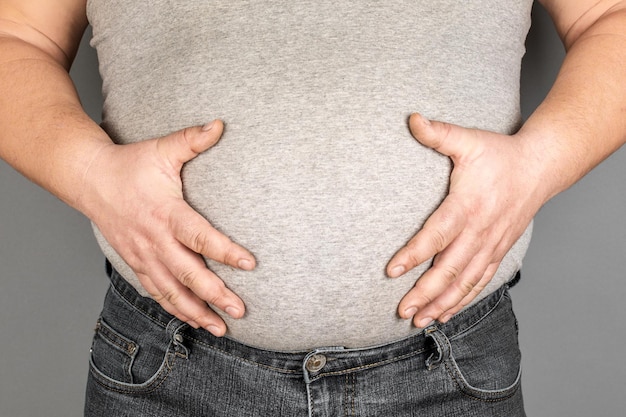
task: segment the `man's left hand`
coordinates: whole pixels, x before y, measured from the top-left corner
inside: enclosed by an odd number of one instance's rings
[[[398,311],[402,318],[412,318],[416,327],[424,327],[434,320],[445,322],[467,305],[482,291],[495,274],[502,259],[522,234],[545,201],[540,192],[542,179],[539,174],[540,155],[534,155],[519,135],[510,136],[438,122],[430,121],[415,113],[409,121],[412,134],[421,143],[451,158],[454,165],[451,175],[448,195],[415,236],[392,258],[387,267],[387,274],[394,279],[434,257],[432,265],[400,302]]]

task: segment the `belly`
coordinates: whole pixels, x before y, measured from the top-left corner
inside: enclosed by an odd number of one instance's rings
[[[320,121],[300,120],[288,132],[267,113],[262,125],[230,124],[220,144],[188,165],[183,174],[186,196],[191,205],[204,215],[219,229],[255,254],[259,265],[254,272],[237,271],[209,260],[208,265],[246,302],[247,314],[243,320],[227,320],[231,336],[252,345],[281,350],[292,350],[314,346],[343,345],[366,346],[401,337],[413,331],[411,324],[396,317],[397,304],[422,272],[420,268],[399,280],[390,280],[384,273],[388,260],[419,228],[445,195],[450,171],[449,160],[417,144],[406,128],[406,112],[398,112],[395,121],[376,122],[344,119],[345,115],[327,115]],[[249,143],[250,136],[256,138],[254,145]],[[359,128],[368,122],[368,129]]]
[[[171,2],[137,2],[132,10],[115,6],[114,2],[91,1],[89,10],[104,83],[105,101],[104,128],[116,142],[127,143],[160,136],[181,128],[220,117],[227,125],[221,142],[185,166],[183,174],[185,196],[191,205],[223,232],[255,254],[259,266],[252,272],[236,271],[207,259],[207,264],[246,302],[247,312],[243,320],[226,319],[230,336],[244,343],[275,350],[301,350],[330,345],[361,347],[397,340],[417,330],[396,315],[397,304],[423,272],[427,264],[394,281],[383,274],[390,257],[413,236],[445,196],[451,167],[448,159],[420,145],[411,136],[406,123],[410,112],[419,111],[431,118],[502,132],[513,132],[519,124],[519,67],[523,51],[530,2],[502,1],[464,3],[444,1],[440,5],[400,0],[386,3],[330,2],[190,2],[171,9]],[[508,255],[493,284],[501,284],[520,266],[526,239]],[[101,246],[123,276],[141,290],[133,273],[100,237]],[[175,12],[178,16],[163,22],[162,15]]]

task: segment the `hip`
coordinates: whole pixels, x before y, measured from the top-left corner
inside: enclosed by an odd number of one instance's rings
[[[446,324],[436,324],[396,342],[371,347],[352,349],[340,346],[320,346],[297,352],[279,352],[251,347],[228,338],[216,338],[206,331],[193,329],[166,313],[153,301],[139,296],[129,284],[114,275],[94,337],[87,394],[86,415],[92,417],[103,415],[137,416],[264,415],[291,416],[362,415],[433,416],[524,416],[521,393],[520,356],[517,340],[517,325],[507,287],[503,286],[479,302],[463,311]]]

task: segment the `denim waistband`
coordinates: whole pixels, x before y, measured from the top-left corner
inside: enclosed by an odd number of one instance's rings
[[[270,351],[245,345],[231,339],[227,336],[219,338],[203,329],[197,329],[187,326],[181,333],[189,342],[276,372],[298,375],[303,375],[308,380],[372,368],[401,360],[430,351],[435,348],[425,330],[416,330],[416,334],[392,343],[364,348],[346,348],[339,346],[321,346],[308,351],[296,352],[282,352]],[[451,340],[470,329],[497,307],[505,293],[511,285],[507,284],[474,305],[462,311],[445,324],[439,323],[432,325],[428,329],[436,328],[445,334]],[[118,273],[107,265],[109,275],[114,291],[137,310],[157,324],[165,329],[175,318],[153,300],[142,296]],[[519,272],[510,283],[515,285],[519,276]],[[323,366],[315,366],[320,365],[319,361],[323,361]]]

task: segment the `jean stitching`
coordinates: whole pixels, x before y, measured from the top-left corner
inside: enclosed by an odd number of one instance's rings
[[[120,349],[122,351],[130,356],[132,353],[132,349],[136,346],[135,342],[129,339],[124,337],[116,332],[101,318],[98,321],[96,329],[96,333],[100,334],[102,338],[109,342]]]
[[[129,300],[119,291],[117,289],[113,284],[112,286],[113,291],[127,304],[127,305],[136,310],[157,324],[165,328],[168,324],[155,317],[150,314],[141,307],[134,304]]]
[[[221,353],[225,355],[233,358],[238,359],[246,363],[267,369],[283,373],[292,374],[296,374],[300,372],[296,370],[291,370],[287,369],[274,367],[269,365],[262,364],[239,356],[233,354],[224,350],[211,345],[190,336],[189,335],[189,339],[193,341],[197,344],[201,345],[207,348]]]
[[[318,380],[322,377],[340,375],[346,372],[354,372],[388,364],[408,358],[425,352],[428,349],[420,349],[419,351],[415,351],[404,355],[383,361],[378,362],[353,368],[349,368],[339,371],[324,373],[319,374],[314,380]],[[286,374],[296,375],[299,371],[280,368],[258,363],[230,353],[192,337],[189,338],[196,343],[223,354],[240,360],[246,363],[259,367]],[[142,308],[135,305],[129,300],[113,285],[110,286],[113,290],[126,304],[157,324],[165,328],[167,324],[147,312]],[[468,331],[477,325],[496,309],[499,305],[506,291],[503,291],[497,302],[487,312],[474,322],[451,336],[449,339],[453,339]]]
[[[426,348],[415,351],[396,357],[382,361],[375,362],[370,364],[357,367],[349,368],[339,371],[323,373],[316,376],[313,380],[317,380],[325,376],[331,376],[340,375],[346,372],[353,372],[384,365],[409,358],[410,357],[420,354],[428,350]],[[288,374],[296,374],[300,371],[274,367],[256,362],[233,354],[194,338],[190,336],[190,340],[192,340],[198,344],[210,349],[221,353],[230,357],[233,357],[246,363],[266,369]]]
[[[449,365],[446,360],[445,366],[447,371],[463,395],[474,400],[492,403],[503,401],[513,397],[519,389],[519,375],[518,377],[513,385],[501,391],[486,391],[482,392],[472,388],[466,384],[459,382],[458,378],[454,370],[450,369]],[[479,394],[497,395],[502,392],[502,395],[497,398],[481,398]]]
[[[503,298],[506,291],[503,292],[496,303],[483,315],[474,322],[448,337],[449,340],[452,340],[458,337],[467,332],[479,324],[495,310],[500,304]]]
[[[349,417],[349,397],[350,399],[349,390],[349,374],[346,374],[344,380],[344,385],[345,383],[344,390],[344,398],[345,396],[344,403],[344,417]]]
[[[352,374],[353,386],[352,395],[353,393],[351,402],[352,406],[352,417],[356,417],[356,399],[357,391],[356,393],[357,386],[356,375]]]
[[[309,407],[309,417],[311,417],[314,413],[314,407],[313,396],[311,393],[311,389],[310,384],[307,384],[308,401]]]
[[[363,365],[358,367],[348,368],[338,371],[329,372],[321,373],[311,380],[317,380],[323,377],[340,375],[344,373],[356,372],[361,370],[370,369],[378,366],[382,366],[399,361],[418,355],[428,350],[429,349],[421,349],[416,351],[415,351],[396,357],[383,361],[375,362],[367,365]]]
[[[355,403],[356,393],[356,375],[353,373],[345,375],[345,397],[344,410],[346,417],[355,417],[356,415]]]
[[[94,381],[99,385],[110,391],[124,394],[135,395],[147,394],[155,391],[166,381],[174,368],[173,363],[170,363],[170,356],[175,356],[172,352],[168,352],[166,355],[164,366],[152,377],[150,383],[144,386],[139,385],[133,386],[131,385],[127,387],[101,373],[92,363],[90,367],[90,371],[94,377]]]
[[[514,382],[510,386],[500,390],[481,390],[471,386],[465,379],[461,371],[456,364],[454,358],[450,357],[444,363],[446,370],[457,386],[460,391],[466,396],[473,399],[486,402],[499,402],[511,398],[518,390],[520,386],[521,366]],[[477,325],[493,312],[500,304],[508,292],[504,290],[497,302],[477,321],[466,328],[450,337],[445,336],[449,340],[453,340]],[[496,398],[484,398],[484,396],[499,396]]]

